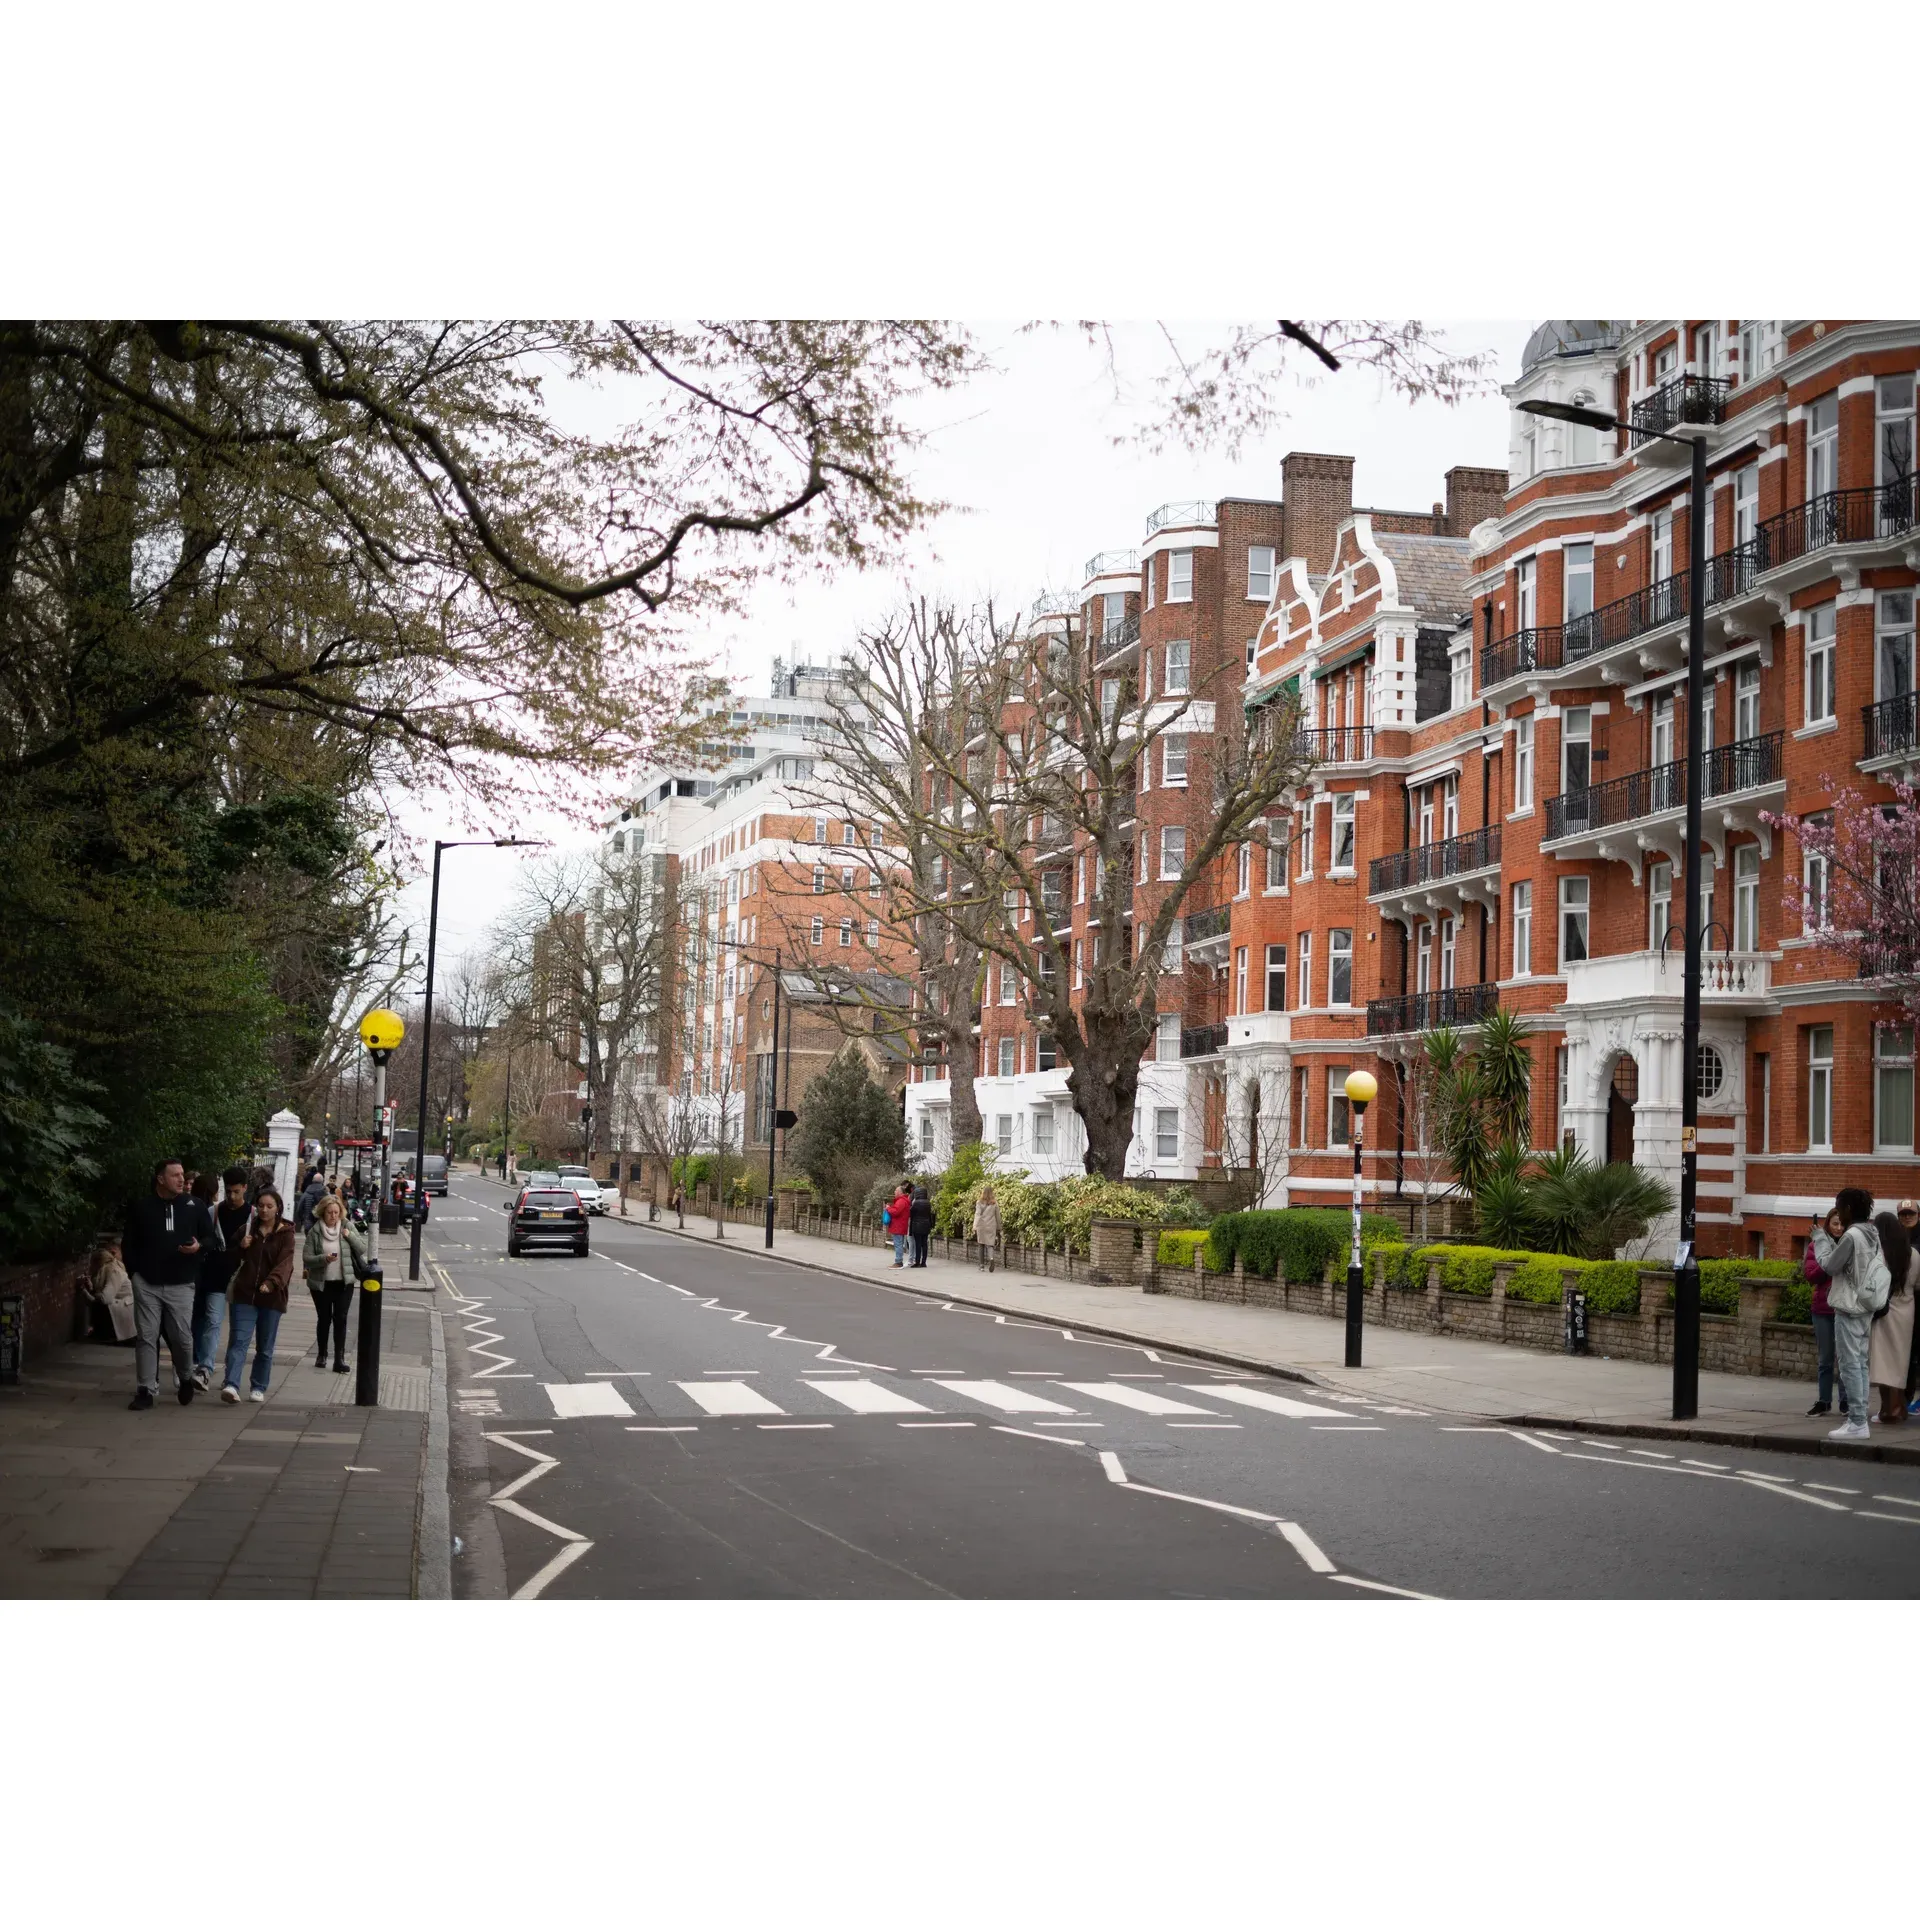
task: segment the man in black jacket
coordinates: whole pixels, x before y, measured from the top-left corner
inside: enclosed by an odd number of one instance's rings
[[[242,1242],[253,1217],[248,1198],[249,1168],[242,1163],[228,1168],[224,1176],[225,1198],[213,1214],[217,1237],[211,1249],[204,1254],[196,1286],[192,1326],[196,1384],[204,1391],[211,1391],[211,1372],[225,1315],[227,1286],[239,1261]]]
[[[191,1330],[195,1278],[203,1244],[204,1212],[185,1195],[185,1171],[179,1159],[168,1159],[155,1166],[151,1193],[130,1205],[122,1233],[121,1256],[135,1293],[137,1381],[130,1410],[147,1410],[154,1406],[158,1383],[158,1338],[164,1333],[175,1373],[178,1400],[190,1405],[195,1395]]]

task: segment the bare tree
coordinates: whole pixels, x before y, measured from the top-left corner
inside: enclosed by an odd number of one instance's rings
[[[1392,1065],[1398,1079],[1402,1146],[1406,1166],[1419,1184],[1421,1240],[1431,1238],[1431,1203],[1437,1188],[1442,1197],[1452,1191],[1454,1183],[1443,1121],[1441,1077],[1427,1049],[1425,1032],[1415,1031],[1379,1040],[1376,1051]]]

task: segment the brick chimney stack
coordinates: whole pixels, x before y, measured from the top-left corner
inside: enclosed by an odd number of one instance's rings
[[[1445,477],[1447,499],[1445,532],[1457,537],[1465,537],[1479,522],[1502,513],[1509,482],[1507,470],[1462,466],[1449,469]]]
[[[1286,554],[1304,559],[1311,575],[1321,576],[1330,571],[1336,528],[1353,511],[1353,456],[1293,452],[1283,458],[1283,494],[1286,518]]]

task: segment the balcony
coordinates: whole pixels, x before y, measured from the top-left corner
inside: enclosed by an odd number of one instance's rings
[[[1369,1038],[1475,1024],[1498,1007],[1498,988],[1493,982],[1457,987],[1367,1002],[1367,1031]]]
[[[1890,979],[1906,982],[1920,971],[1920,953],[1912,949],[1873,942],[1863,942],[1858,953],[1858,976],[1866,980]]]
[[[1352,727],[1302,728],[1297,735],[1299,753],[1317,765],[1353,764],[1370,760],[1373,754],[1373,729],[1369,726]]]
[[[1679,426],[1714,426],[1724,423],[1726,403],[1731,387],[1727,380],[1686,373],[1668,381],[1632,406],[1629,423],[1636,436],[1669,432]]]
[[[1214,502],[1202,500],[1183,500],[1163,504],[1149,516],[1146,525],[1146,535],[1150,538],[1161,529],[1171,526],[1190,526],[1211,527],[1216,524],[1216,511]]]
[[[1906,693],[1863,707],[1863,761],[1869,762],[1881,759],[1912,759],[1920,757],[1920,694]]]
[[[1092,557],[1086,564],[1084,578],[1089,581],[1101,577],[1128,574],[1139,575],[1140,559],[1137,549],[1103,550]]]
[[[1226,1045],[1228,1029],[1225,1022],[1200,1027],[1183,1028],[1181,1034],[1181,1056],[1182,1060],[1209,1057],[1222,1053]]]
[[[1103,625],[1098,635],[1096,643],[1097,657],[1102,661],[1109,660],[1136,645],[1140,637],[1140,623],[1137,615],[1130,615],[1119,621]]]
[[[1562,625],[1530,627],[1484,645],[1481,656],[1482,693],[1518,675],[1552,671],[1584,662],[1625,646],[1656,629],[1686,617],[1688,576],[1676,573]]]
[[[1676,759],[1594,786],[1551,797],[1547,804],[1547,828],[1543,844],[1645,821],[1686,805],[1686,760]],[[1783,779],[1783,731],[1711,748],[1704,756],[1702,800],[1723,799],[1780,783]]]
[[[1601,956],[1565,964],[1567,1008],[1619,1007],[1627,1004],[1670,1003],[1677,1007],[1683,998],[1684,972],[1682,955],[1678,945],[1665,952],[1641,951]],[[1770,993],[1771,955],[1752,952],[1709,951],[1702,956],[1702,1002],[1728,1010],[1763,1007]]]
[[[1494,824],[1444,840],[1412,847],[1371,861],[1369,872],[1369,897],[1376,897],[1497,868],[1501,857],[1500,826]]]
[[[1195,911],[1185,916],[1182,925],[1183,946],[1186,950],[1227,938],[1230,927],[1230,909],[1224,906],[1216,906]]]

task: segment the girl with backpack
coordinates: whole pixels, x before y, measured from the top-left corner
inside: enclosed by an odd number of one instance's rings
[[[1868,1406],[1869,1345],[1874,1315],[1889,1302],[1891,1274],[1881,1234],[1872,1221],[1872,1196],[1860,1188],[1845,1188],[1836,1196],[1836,1208],[1844,1229],[1837,1242],[1820,1229],[1815,1234],[1816,1261],[1829,1281],[1828,1304],[1834,1314],[1836,1359],[1847,1420],[1830,1438],[1861,1441],[1870,1437]]]
[[[1879,1417],[1884,1425],[1907,1419],[1907,1383],[1915,1313],[1915,1282],[1920,1276],[1920,1253],[1914,1252],[1905,1220],[1883,1212],[1874,1219],[1891,1276],[1887,1302],[1872,1319],[1869,1346],[1869,1378],[1880,1397]]]

